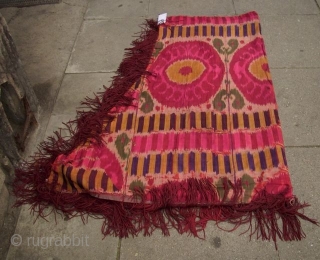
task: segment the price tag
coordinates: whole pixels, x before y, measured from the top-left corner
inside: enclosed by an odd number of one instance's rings
[[[161,13],[163,14],[159,14],[158,17],[158,24],[162,24],[166,23],[167,15],[167,13]]]

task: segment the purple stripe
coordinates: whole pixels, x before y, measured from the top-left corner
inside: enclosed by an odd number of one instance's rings
[[[178,154],[178,172],[183,172],[183,154]]]
[[[241,154],[236,154],[237,167],[239,171],[243,170],[243,166]]]
[[[255,35],[256,34],[255,27],[255,23],[251,23],[251,29],[252,35]]]
[[[193,152],[189,153],[189,171],[195,171],[195,154],[196,153]]]
[[[270,112],[268,111],[264,111],[264,114],[266,126],[270,126],[271,124]]]
[[[219,174],[219,167],[218,156],[214,154],[212,154],[213,166],[214,166],[213,169],[215,173],[216,171],[216,174]]]
[[[233,115],[233,127],[234,129],[238,129],[239,127],[238,121],[238,117],[237,114],[233,114],[232,117]]]
[[[171,153],[170,152],[167,156],[167,162],[166,173],[170,172],[173,173],[173,154]]]
[[[174,27],[173,25],[170,29],[171,34],[170,37],[171,38],[175,37],[174,36]]]
[[[248,153],[247,156],[248,158],[249,168],[254,171],[255,170],[254,163],[253,155],[250,153]]]
[[[147,173],[149,173],[150,156],[149,154],[144,160],[143,171],[143,176],[146,176]]]
[[[211,113],[212,121],[211,119],[212,123],[212,128],[215,129],[216,129],[216,115],[213,113]]]
[[[254,120],[255,126],[256,128],[260,128],[260,123],[259,114],[260,113],[256,112],[254,114]]]
[[[243,32],[244,36],[248,36],[247,29],[247,24],[244,24],[243,27]]]
[[[66,175],[66,177],[69,182],[71,186],[73,191],[76,191],[76,189],[71,178],[71,172],[73,168],[74,167],[70,166],[67,168]]]
[[[159,131],[160,130],[164,130],[165,120],[165,114],[160,114]]]
[[[207,36],[207,26],[203,26],[203,36]]]
[[[215,30],[214,26],[211,26],[211,36],[215,36]]]
[[[108,177],[104,172],[101,180],[101,188],[105,189],[103,190],[106,191],[107,191],[107,185]]]
[[[277,155],[276,150],[277,149],[274,148],[270,149],[272,161],[274,167],[278,167],[279,163],[279,161]]]
[[[201,153],[201,171],[202,171],[206,172],[207,170],[207,166],[206,161],[207,161],[206,157],[206,153]]]
[[[227,156],[224,156],[224,160],[225,168],[226,173],[231,173],[231,169],[230,160],[229,156],[225,155]]]
[[[144,117],[140,117],[138,121],[138,128],[137,132],[142,132],[143,130],[144,121]]]
[[[190,37],[190,27],[187,27],[186,30],[186,37]]]
[[[205,112],[201,112],[201,128],[207,128],[206,123],[206,113]]]
[[[114,184],[113,187],[113,191],[119,191],[119,190]]]
[[[239,26],[236,25],[235,28],[235,36],[239,36]]]
[[[115,131],[118,132],[121,128],[121,126],[123,115],[121,112],[117,117],[116,127]]]
[[[163,30],[163,35],[162,39],[165,39],[167,35],[167,27],[164,27]]]
[[[133,114],[129,114],[128,117],[127,121],[126,130],[130,130],[132,128]]]
[[[263,151],[260,151],[259,153],[259,157],[262,170],[268,169],[267,168],[267,167],[265,155]]]
[[[153,131],[154,127],[154,125],[155,115],[151,115],[153,116],[150,116],[149,123],[148,131],[149,133]]]
[[[227,36],[229,36],[230,38],[231,34],[231,26],[227,26]]]
[[[190,129],[195,128],[196,128],[195,112],[191,112],[190,115]]]
[[[223,26],[219,26],[219,36],[223,36]]]
[[[161,165],[161,155],[159,154],[156,155],[155,166],[155,173],[160,173]]]
[[[228,129],[227,122],[227,115],[226,114],[222,114],[222,128],[223,130],[227,130]]]
[[[173,112],[170,116],[170,130],[173,129],[175,130],[176,129],[175,125],[176,121],[176,116]]]
[[[198,36],[199,35],[199,31],[198,26],[195,26],[195,36]]]
[[[135,89],[137,89],[139,86],[141,82],[141,78],[140,78],[136,81],[135,85]]]
[[[178,29],[178,37],[181,37],[182,35],[182,26],[179,26]]]
[[[80,187],[81,188],[83,189],[84,188],[83,185],[83,176],[85,171],[86,170],[82,168],[78,171],[77,176],[77,178],[76,179],[77,183]],[[90,187],[90,183],[89,181],[89,185]]]
[[[137,173],[138,158],[139,157],[133,157],[131,169],[131,175],[135,175],[136,177]]]
[[[181,130],[185,129],[186,114],[181,114],[180,117],[180,128]]]
[[[244,126],[245,128],[249,128],[249,122],[248,115],[247,114],[243,114]]]
[[[89,176],[89,188],[90,190],[94,190],[96,189],[95,184],[95,179],[97,175],[97,170],[92,170]],[[96,187],[99,188],[101,187]]]
[[[111,128],[110,130],[111,124],[111,122],[109,122],[106,124],[105,131],[106,133],[110,133],[110,132]]]
[[[62,190],[66,190],[67,188],[67,184],[68,182],[65,175],[65,167],[66,166],[62,165],[62,178],[63,176]]]

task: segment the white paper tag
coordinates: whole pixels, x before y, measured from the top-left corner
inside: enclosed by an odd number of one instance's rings
[[[166,23],[167,15],[167,13],[161,13],[163,14],[159,14],[158,17],[158,24],[161,24]]]

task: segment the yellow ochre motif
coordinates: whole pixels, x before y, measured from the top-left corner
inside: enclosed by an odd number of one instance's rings
[[[257,79],[262,80],[270,80],[271,78],[270,71],[269,71],[267,58],[264,56],[262,56],[252,62],[249,66],[249,70],[251,74],[255,76]]]
[[[199,60],[185,59],[186,60],[177,61],[172,64],[167,68],[166,73],[169,79],[173,82],[175,82],[179,84],[189,84],[191,83],[200,77],[203,72],[204,72],[205,68],[204,64],[200,61]]]

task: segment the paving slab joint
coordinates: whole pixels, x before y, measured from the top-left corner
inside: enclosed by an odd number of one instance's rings
[[[120,260],[121,246],[122,239],[120,237],[119,239],[117,249],[116,260]]]
[[[316,5],[317,5],[317,6],[320,12],[320,6],[317,0],[314,0]]]

